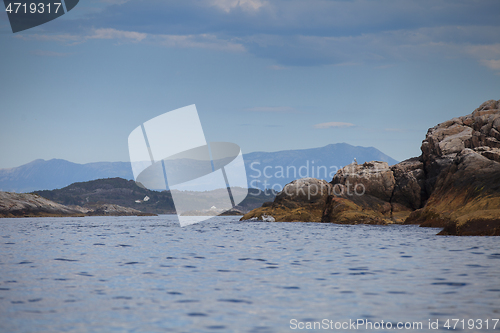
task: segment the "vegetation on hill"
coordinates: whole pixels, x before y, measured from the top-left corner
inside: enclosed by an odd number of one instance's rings
[[[160,214],[175,214],[175,208],[170,191],[153,191],[140,187],[133,181],[120,178],[107,178],[84,182],[75,183],[61,189],[37,191],[32,192],[45,198],[64,205],[76,205],[84,207],[94,207],[99,204],[114,204],[139,210],[145,213]],[[250,193],[244,201],[237,206],[240,211],[247,211],[259,207],[265,202],[274,200],[275,194],[272,190],[266,192],[255,189],[249,189]],[[217,191],[206,192],[207,200],[211,199]]]

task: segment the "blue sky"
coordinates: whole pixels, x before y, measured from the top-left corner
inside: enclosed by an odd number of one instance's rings
[[[35,28],[12,34],[5,11],[0,14],[0,46],[2,57],[0,68],[0,168],[14,167],[37,159],[61,158],[79,163],[128,160],[127,136],[138,125],[162,113],[195,103],[208,141],[227,141],[239,144],[244,152],[310,148],[341,142],[363,146],[374,146],[399,161],[417,155],[428,128],[453,117],[468,114],[487,99],[500,99],[500,2],[496,0],[351,0],[267,0],[87,0],[81,0],[77,7],[60,18]]]

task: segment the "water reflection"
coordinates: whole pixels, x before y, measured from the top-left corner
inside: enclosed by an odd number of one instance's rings
[[[421,321],[427,323],[429,319],[466,318],[484,319],[500,317],[499,265],[496,260],[500,258],[500,244],[495,237],[437,237],[435,229],[426,229],[413,226],[350,226],[308,223],[241,223],[230,217],[218,217],[208,222],[180,228],[175,217],[161,216],[157,217],[115,217],[20,219],[4,219],[0,220],[0,288],[0,332],[49,331],[53,332],[108,331],[148,332],[165,331],[183,332],[208,331],[279,332],[290,330],[290,319],[313,321],[326,318],[336,321],[361,318],[390,321]]]

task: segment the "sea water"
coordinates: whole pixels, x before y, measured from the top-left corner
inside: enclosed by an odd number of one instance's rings
[[[354,322],[373,326],[356,325],[356,331],[390,332],[409,324],[422,323],[412,330],[436,332],[430,325],[438,324],[439,331],[448,331],[447,320],[458,319],[458,328],[471,332],[491,331],[496,318],[500,318],[500,237],[435,236],[439,230],[412,226],[339,225],[327,223],[293,223],[239,222],[237,217],[217,217],[205,222],[181,228],[173,215],[152,217],[21,218],[0,220],[0,332],[279,332],[316,330],[345,332],[353,329]]]

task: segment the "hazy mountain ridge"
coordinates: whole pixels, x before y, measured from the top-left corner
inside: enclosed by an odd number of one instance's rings
[[[378,161],[387,162],[390,166],[399,162],[373,147],[369,147],[353,146],[346,143],[329,144],[325,147],[296,150],[289,150],[274,152],[255,152],[244,155],[245,164],[250,187],[267,188],[272,188],[278,191],[284,186],[292,181],[300,178],[311,177],[331,181],[336,172],[344,166],[350,164],[356,159],[358,163],[362,163],[375,160]]]
[[[18,167],[7,169],[0,169],[0,191],[19,192],[29,192],[39,190],[50,190],[65,187],[73,183],[93,180],[98,179],[119,177],[126,179],[133,179],[131,167],[129,162],[99,162],[83,164],[79,164],[60,159],[44,160],[40,158],[27,164]]]
[[[313,176],[311,171],[312,166],[317,167],[324,166],[328,171],[325,178],[314,174],[315,178],[320,178],[330,181],[336,170],[352,162],[355,157],[360,164],[366,161],[377,160],[387,162],[391,165],[398,162],[373,147],[354,146],[344,143],[337,143],[318,148],[295,150],[287,150],[275,152],[256,152],[244,154],[245,165],[250,186],[262,188],[264,179],[271,185],[276,184],[283,186],[293,180],[305,176]],[[19,192],[30,192],[40,190],[51,190],[65,187],[76,182],[84,182],[98,179],[113,178],[117,177],[129,180],[133,178],[130,162],[99,162],[83,164],[75,163],[60,159],[45,160],[39,159],[21,166],[7,169],[0,169],[0,191]],[[275,177],[279,167],[295,167],[296,174],[291,169],[287,177]],[[269,167],[265,173],[274,175],[270,179],[261,174],[258,178],[258,170],[263,173],[265,167]],[[309,162],[308,173],[304,172]],[[297,173],[302,166],[302,174]],[[279,185],[274,188],[279,190]]]

